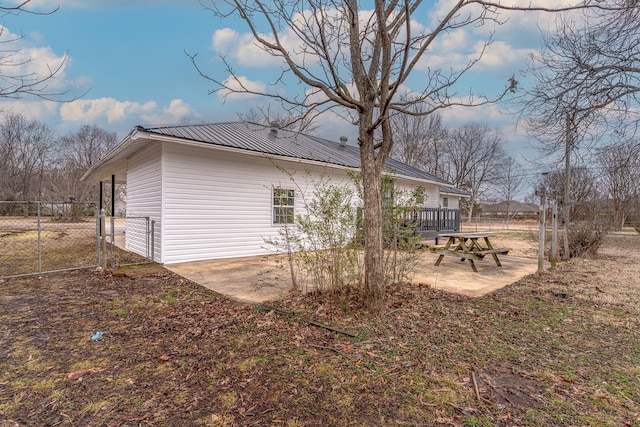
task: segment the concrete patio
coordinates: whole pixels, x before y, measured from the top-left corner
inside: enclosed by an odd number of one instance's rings
[[[210,260],[169,265],[166,268],[190,280],[200,284],[214,291],[240,301],[258,303],[279,298],[285,295],[292,288],[292,281],[287,265],[287,258],[282,255]],[[467,261],[462,262],[458,259],[446,256],[439,266],[433,266],[438,256],[427,252],[422,254],[416,273],[411,282],[429,285],[433,288],[474,297],[478,297],[517,281],[523,277],[537,271],[537,259],[522,258],[505,255],[499,256],[503,267],[498,267],[490,256],[475,262],[478,269],[477,273],[473,272]]]

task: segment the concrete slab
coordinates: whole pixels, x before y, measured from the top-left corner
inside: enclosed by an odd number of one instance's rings
[[[434,265],[438,255],[432,254],[425,254],[412,282],[427,284],[434,288],[473,297],[479,297],[517,281],[525,276],[536,272],[538,266],[537,259],[523,258],[505,255],[498,256],[503,267],[498,267],[490,255],[479,261],[474,261],[478,271],[474,273],[468,261],[461,261],[457,258],[446,256],[438,266]]]
[[[283,255],[265,256],[212,260],[166,265],[166,268],[188,279],[233,299],[245,302],[258,303],[283,297],[292,288],[292,282],[287,265],[287,258]],[[439,266],[434,265],[438,255],[426,252],[420,255],[421,259],[411,282],[425,284],[434,288],[473,297],[478,297],[517,281],[523,277],[537,271],[537,259],[521,258],[504,255],[500,256],[502,267],[496,266],[491,256],[481,261],[475,261],[478,272],[473,272],[468,261],[462,262],[454,257],[445,257]]]
[[[262,256],[211,260],[165,265],[167,269],[214,291],[240,301],[257,303],[277,299],[286,294],[292,287],[292,282],[289,271],[286,267],[286,257],[281,255]]]

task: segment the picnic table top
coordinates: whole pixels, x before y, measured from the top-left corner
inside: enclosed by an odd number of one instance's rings
[[[479,238],[490,237],[494,235],[493,233],[489,232],[453,232],[451,233],[442,233],[438,235],[441,237],[450,237],[471,238]]]

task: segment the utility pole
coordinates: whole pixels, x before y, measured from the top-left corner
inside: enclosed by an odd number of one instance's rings
[[[568,236],[570,204],[571,179],[570,155],[573,143],[573,138],[571,120],[567,113],[566,124],[565,158],[564,190],[564,196],[562,200],[562,209],[563,213],[562,220],[564,249],[562,259],[567,260],[570,258],[569,253],[569,236]]]
[[[546,229],[545,225],[546,221],[546,189],[544,190],[536,191],[535,194],[540,197],[539,229],[539,237],[538,260],[538,272],[544,271],[544,260],[545,238]]]

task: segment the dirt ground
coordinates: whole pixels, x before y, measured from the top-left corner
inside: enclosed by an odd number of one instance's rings
[[[384,315],[372,316],[356,304],[355,291],[339,295],[293,294],[278,302],[259,306],[238,304],[163,269],[128,270],[126,274],[88,271],[0,282],[0,426],[80,425],[103,426],[368,425],[533,425],[640,425],[640,235],[611,235],[597,257],[562,263],[557,270],[527,276],[523,280],[480,298],[469,298],[418,285],[399,285],[390,290]],[[520,239],[522,254],[532,252],[525,237],[509,234],[501,244],[517,249],[512,239]]]

